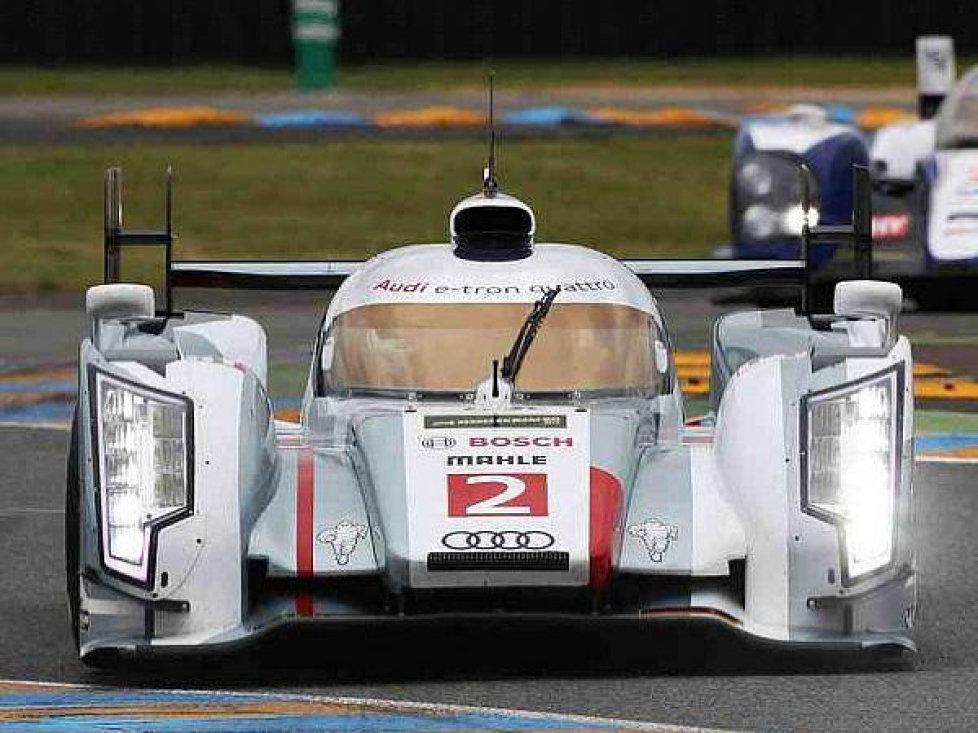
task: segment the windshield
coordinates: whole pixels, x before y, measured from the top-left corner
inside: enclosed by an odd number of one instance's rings
[[[505,356],[533,304],[374,304],[353,309],[336,317],[322,343],[320,359],[324,384],[328,390],[371,389],[467,393],[491,375],[492,360]],[[518,392],[622,391],[660,389],[663,376],[657,370],[654,355],[654,341],[660,338],[653,318],[639,310],[618,304],[555,303],[524,361],[515,384]]]
[[[937,147],[941,149],[960,147],[978,147],[978,70],[972,70],[962,79],[944,102],[938,117],[937,128]]]

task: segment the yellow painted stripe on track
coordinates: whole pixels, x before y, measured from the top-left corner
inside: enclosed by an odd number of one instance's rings
[[[864,129],[874,130],[893,123],[915,120],[916,115],[902,108],[888,107],[866,107],[857,115],[857,124]]]
[[[936,364],[922,362],[914,365],[915,387],[915,397],[922,399],[961,400],[978,400],[978,382],[965,378],[953,378],[953,371]],[[709,393],[710,365],[710,353],[702,350],[680,350],[675,353],[675,363],[682,390],[685,394],[700,395]]]
[[[678,368],[689,367],[704,367],[709,368],[711,358],[709,352],[705,351],[693,351],[681,350],[676,352],[675,357],[675,362]]]
[[[589,113],[593,118],[616,124],[640,127],[679,126],[688,127],[731,126],[727,121],[691,108],[681,107],[664,107],[652,110],[641,110],[607,107],[590,108]]]
[[[681,391],[687,395],[703,395],[709,393],[709,379],[690,378],[680,380]]]
[[[281,421],[295,423],[299,423],[300,411],[294,408],[281,408],[275,411],[275,418]]]
[[[55,382],[70,382],[75,381],[77,377],[77,371],[73,368],[65,367],[63,368],[19,369],[14,371],[0,373],[0,382],[7,383],[32,382],[42,382],[46,381]]]
[[[950,377],[954,372],[941,366],[927,363],[914,363],[913,375],[918,378]]]
[[[243,113],[218,109],[211,107],[187,107],[185,108],[153,108],[86,117],[77,122],[76,127],[84,129],[95,129],[125,127],[170,128],[187,128],[201,126],[243,126],[252,122],[251,116]]]
[[[6,394],[0,394],[0,409],[12,409],[36,406],[44,404],[69,402],[75,399],[75,395],[71,393],[10,393]]]
[[[480,126],[485,124],[485,116],[482,112],[478,112],[461,108],[445,106],[438,106],[409,110],[394,110],[376,114],[373,119],[374,123],[380,127],[465,127]]]
[[[915,382],[914,393],[916,397],[924,399],[971,400],[978,400],[978,382],[962,380],[920,380]]]

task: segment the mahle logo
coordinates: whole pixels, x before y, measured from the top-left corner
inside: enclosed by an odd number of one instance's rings
[[[453,438],[445,436],[429,436],[421,438],[422,447],[433,450],[443,450],[453,448],[456,444],[456,440]]]

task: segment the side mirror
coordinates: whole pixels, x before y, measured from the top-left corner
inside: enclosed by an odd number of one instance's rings
[[[153,289],[149,285],[116,283],[90,287],[86,294],[86,311],[92,326],[92,338],[98,346],[100,321],[112,318],[143,317],[153,317],[155,313],[155,297]]]
[[[669,356],[668,349],[662,341],[656,339],[654,343],[654,355],[656,367],[660,374],[666,374],[669,366]]]
[[[320,355],[320,369],[325,372],[331,370],[333,364],[335,349],[335,339],[331,336],[324,339],[321,346]]]
[[[892,321],[896,319],[902,309],[903,295],[902,288],[894,283],[872,280],[852,280],[837,283],[834,293],[834,313],[839,316],[870,317],[883,318]]]
[[[870,280],[840,281],[835,287],[833,312],[839,316],[861,319],[848,324],[847,329],[854,345],[861,346],[890,348],[896,339],[896,321],[902,308],[903,294],[902,289],[894,283]]]

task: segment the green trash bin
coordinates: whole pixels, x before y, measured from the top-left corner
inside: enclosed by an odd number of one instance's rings
[[[297,84],[300,90],[313,90],[329,88],[333,84],[335,72],[335,54],[336,44],[339,37],[339,0],[293,0],[293,38]]]

